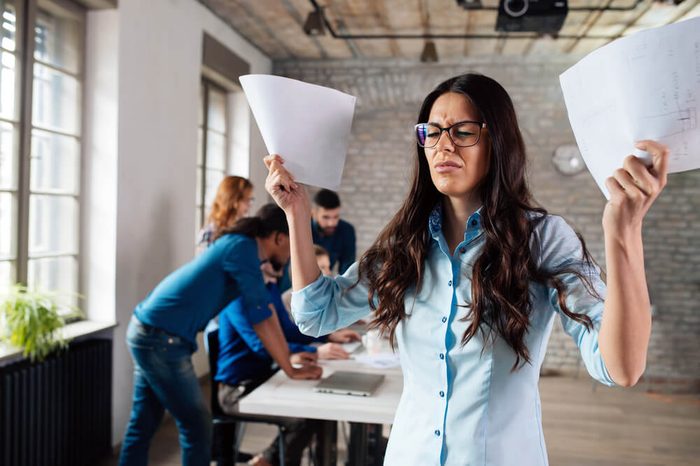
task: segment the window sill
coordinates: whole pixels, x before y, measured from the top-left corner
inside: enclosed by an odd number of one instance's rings
[[[65,325],[60,331],[64,339],[71,340],[76,340],[102,332],[116,327],[117,323],[108,323],[82,320]],[[4,343],[0,343],[0,365],[5,365],[23,359],[22,349]]]

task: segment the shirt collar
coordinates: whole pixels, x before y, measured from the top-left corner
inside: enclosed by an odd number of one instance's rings
[[[481,221],[481,213],[483,205],[468,217],[465,227],[465,242],[478,235],[481,231],[482,222]],[[429,219],[429,230],[431,235],[434,239],[438,240],[442,230],[442,203],[438,202],[431,212]]]

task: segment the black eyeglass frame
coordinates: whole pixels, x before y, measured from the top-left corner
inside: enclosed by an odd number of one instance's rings
[[[419,123],[414,126],[414,135],[419,146],[423,148],[435,148],[442,136],[442,132],[446,131],[451,142],[458,147],[471,147],[476,145],[479,143],[481,134],[483,128],[486,128],[486,122],[469,120],[464,120],[455,123],[446,128],[443,128],[433,123]],[[464,145],[457,144],[453,139],[450,130],[456,126],[461,125],[467,123],[471,123],[478,124],[479,131],[478,132],[476,141],[472,144]],[[436,140],[435,144],[431,146],[422,145],[418,137],[418,127],[422,125],[430,125],[440,129],[440,134]]]

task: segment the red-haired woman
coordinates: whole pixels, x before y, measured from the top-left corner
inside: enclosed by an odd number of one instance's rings
[[[197,244],[199,252],[207,247],[224,231],[231,228],[241,218],[246,216],[254,200],[253,195],[253,185],[248,179],[238,176],[228,175],[220,183],[208,217],[207,222],[200,232]]]

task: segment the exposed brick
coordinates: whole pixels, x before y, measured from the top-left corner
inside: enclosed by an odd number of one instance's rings
[[[510,57],[480,57],[458,62],[426,65],[410,61],[392,60],[278,61],[275,65],[275,73],[349,92],[358,98],[351,143],[340,192],[344,205],[344,216],[357,227],[359,252],[366,249],[399,206],[408,188],[414,154],[412,130],[422,99],[436,84],[449,77],[469,71],[481,72],[498,80],[509,92],[514,101],[530,158],[529,181],[536,199],[552,213],[562,215],[583,234],[594,258],[604,267],[604,250],[601,219],[605,200],[588,172],[569,177],[558,174],[552,163],[552,154],[558,145],[575,143],[558,83],[558,75],[575,62],[569,57],[535,56],[520,58]],[[650,294],[656,309],[645,379],[697,386],[700,379],[700,208],[700,170],[672,175],[664,192],[650,211],[645,221],[645,257]],[[556,323],[545,360],[545,368],[574,372],[581,369],[577,347]]]

